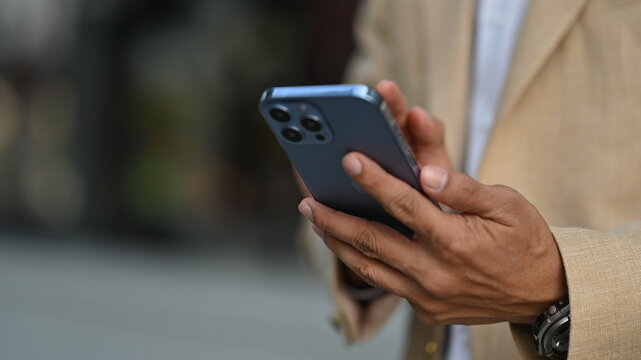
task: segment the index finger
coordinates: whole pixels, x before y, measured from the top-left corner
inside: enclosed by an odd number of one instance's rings
[[[403,181],[393,176],[380,167],[377,163],[360,153],[353,152],[346,155],[343,159],[343,167],[351,178],[384,207],[389,214],[416,232],[433,235],[441,234],[442,225],[448,220],[445,213],[441,211],[424,195]]]
[[[401,129],[405,129],[407,118],[408,107],[406,98],[405,97],[396,83],[388,80],[381,80],[376,87],[376,91],[384,98],[385,102],[389,108],[392,115]]]
[[[376,259],[408,275],[416,275],[415,264],[425,263],[425,259],[421,257],[420,245],[412,241],[401,234],[385,225],[341,212],[330,208],[312,199],[308,198],[303,200],[299,206],[300,211],[306,216],[319,228],[334,238],[351,246],[367,257]],[[304,208],[308,206],[309,212]]]

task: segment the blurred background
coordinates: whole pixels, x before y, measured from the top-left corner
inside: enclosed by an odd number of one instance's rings
[[[358,0],[0,0],[0,359],[250,359],[338,359],[395,358],[400,352],[404,330],[401,314],[372,343],[347,350],[329,323],[332,310],[328,295],[307,270],[295,240],[298,196],[288,163],[256,109],[261,91],[270,86],[339,83],[353,46],[351,31]]]

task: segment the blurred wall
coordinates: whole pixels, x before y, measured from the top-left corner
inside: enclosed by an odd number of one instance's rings
[[[259,249],[292,249],[297,213],[298,194],[291,177],[288,163],[257,112],[257,101],[263,89],[273,86],[340,82],[343,69],[352,48],[351,26],[356,0],[297,1],[291,0],[135,0],[0,0],[0,227],[9,232],[61,235],[84,233],[107,234],[116,241],[142,241],[147,246],[191,246],[203,248],[238,245]]]

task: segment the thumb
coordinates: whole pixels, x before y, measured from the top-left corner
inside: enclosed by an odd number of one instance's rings
[[[446,205],[452,209],[467,213],[475,214],[485,218],[492,218],[495,211],[506,195],[499,187],[485,185],[475,180],[467,175],[457,171],[445,169],[441,167],[428,165],[422,168],[420,176],[420,180],[423,191],[433,199]]]

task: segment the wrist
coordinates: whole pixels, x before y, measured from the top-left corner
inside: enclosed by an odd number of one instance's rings
[[[531,305],[529,309],[527,323],[533,323],[550,305],[568,297],[568,289],[566,276],[562,258],[554,237],[548,229],[547,235],[552,239],[547,247],[546,256],[539,261],[539,264],[534,271],[538,273],[540,281],[537,281],[533,286],[528,289]]]

